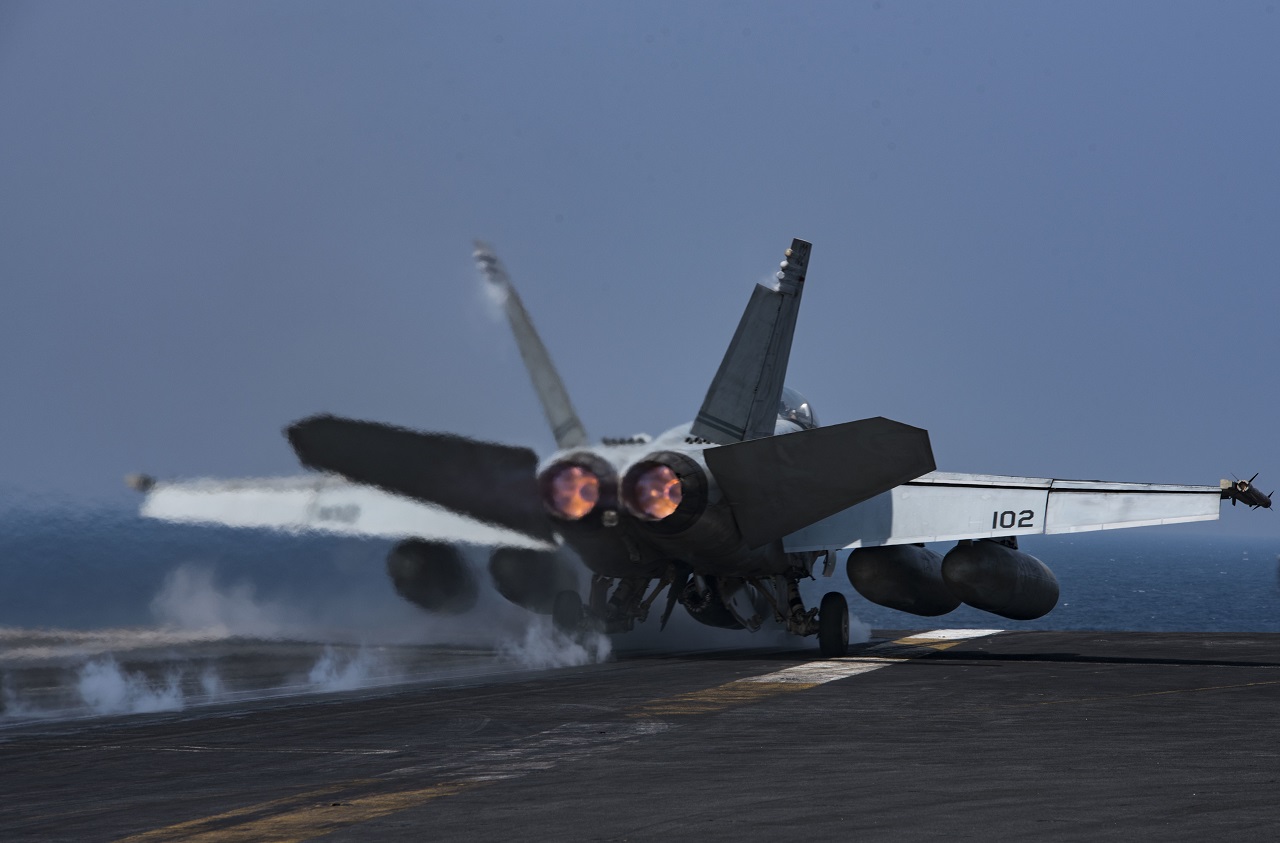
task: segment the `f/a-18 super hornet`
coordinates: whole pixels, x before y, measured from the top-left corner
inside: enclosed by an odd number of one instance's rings
[[[387,557],[387,569],[399,594],[430,611],[458,612],[474,605],[478,582],[456,546],[459,541],[490,545],[489,574],[498,592],[571,633],[591,628],[619,634],[646,620],[660,598],[662,626],[677,606],[709,626],[755,631],[771,621],[799,636],[817,635],[823,655],[843,654],[848,644],[848,607],[840,591],[827,592],[817,607],[806,607],[797,584],[817,572],[830,577],[842,551],[852,587],[873,603],[924,616],[944,615],[963,603],[1010,619],[1030,620],[1048,613],[1058,601],[1058,580],[1042,561],[1018,549],[1018,537],[1217,519],[1222,499],[1270,508],[1271,499],[1243,479],[1207,486],[1072,481],[937,471],[927,431],[880,417],[821,427],[810,403],[783,384],[810,257],[810,243],[794,239],[771,286],[757,285],[694,420],[659,435],[591,441],[502,264],[488,247],[477,243],[474,259],[508,319],[559,449],[541,461],[533,450],[323,414],[289,425],[285,434],[303,465],[321,473],[292,478],[166,483],[134,478],[147,495],[142,513],[160,519],[399,538]],[[925,546],[931,542],[957,542],[944,556]],[[591,574],[584,596],[574,556]]]

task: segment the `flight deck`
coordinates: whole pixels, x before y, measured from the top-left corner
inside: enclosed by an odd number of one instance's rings
[[[1280,772],[1280,634],[996,631],[881,632],[843,658],[823,660],[807,650],[632,655],[585,667],[479,676],[338,694],[239,702],[172,713],[18,725],[0,731],[0,828],[8,841],[176,841],[520,839],[1090,839],[1103,835],[1168,839],[1273,839],[1280,812],[1275,800]]]

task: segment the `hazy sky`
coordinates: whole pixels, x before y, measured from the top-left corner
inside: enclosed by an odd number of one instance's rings
[[[506,262],[593,436],[656,432],[693,417],[754,283],[769,277],[793,235],[815,243],[788,382],[808,394],[825,424],[881,414],[930,429],[940,469],[1076,478],[1201,483],[1261,470],[1260,486],[1280,486],[1277,311],[1280,307],[1280,16],[1275,3],[685,3],[511,2],[359,3],[0,2],[0,490],[22,497],[122,500],[121,474],[141,469],[163,476],[283,474],[297,470],[280,428],[321,410],[551,449],[552,442],[507,330],[488,313],[470,258],[471,239],[487,238]],[[1280,533],[1280,517],[1236,512],[1217,530]]]

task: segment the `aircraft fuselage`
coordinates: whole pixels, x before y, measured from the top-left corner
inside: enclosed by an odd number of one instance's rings
[[[710,444],[690,436],[691,423],[674,428],[653,439],[638,437],[632,440],[559,450],[543,461],[538,468],[539,484],[547,509],[560,535],[594,574],[606,577],[662,577],[674,562],[699,576],[768,576],[783,574],[796,563],[783,552],[780,540],[755,549],[748,547],[703,455]],[[662,501],[674,511],[660,519],[645,512],[636,487],[643,483],[644,469],[656,465],[655,458],[669,462],[682,461],[686,471],[699,475],[693,483],[686,479],[681,485],[701,487],[701,500],[692,500],[686,490],[678,502]],[[555,504],[554,476],[570,467],[587,468],[594,465],[591,508],[581,516]],[[790,421],[778,420],[777,433],[797,432],[801,428]]]

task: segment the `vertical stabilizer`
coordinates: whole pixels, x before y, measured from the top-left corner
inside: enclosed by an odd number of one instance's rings
[[[720,444],[727,444],[773,435],[811,248],[811,243],[795,238],[777,275],[777,286],[773,288],[757,285],[695,420],[690,434]]]
[[[563,383],[554,366],[502,264],[486,244],[475,241],[474,259],[504,310],[514,334],[521,355],[551,428],[558,447],[562,449],[578,447],[589,443],[586,431],[572,405]]]

